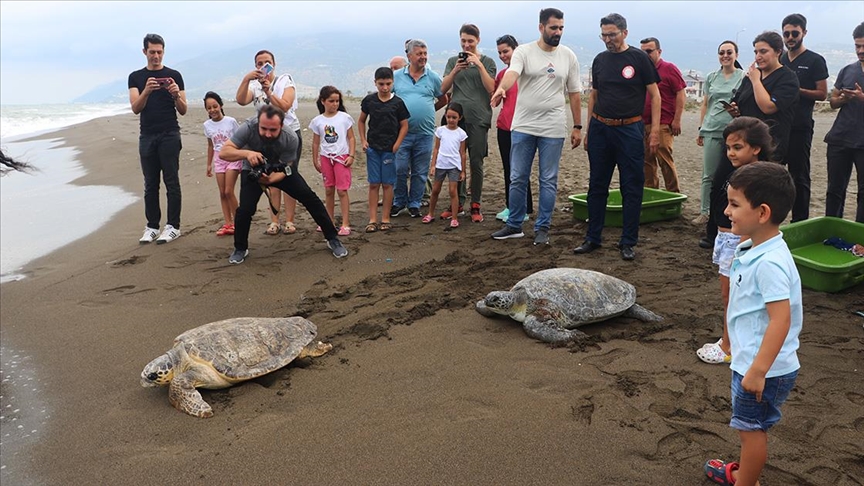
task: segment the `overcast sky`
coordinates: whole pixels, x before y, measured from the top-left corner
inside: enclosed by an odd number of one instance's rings
[[[468,21],[481,27],[481,46],[494,50],[493,39],[504,33],[536,35],[537,15],[542,7],[557,7],[565,12],[566,34],[599,32],[599,19],[613,9],[627,18],[631,43],[644,36],[674,36],[678,39],[733,39],[738,35],[743,45],[760,31],[779,28],[784,15],[798,11],[808,17],[807,45],[834,43],[847,45],[854,61],[852,30],[864,17],[864,1],[822,2],[564,2],[417,2],[178,2],[84,2],[0,1],[0,104],[34,104],[67,102],[97,85],[126,77],[128,73],[145,65],[141,42],[147,32],[159,33],[166,39],[166,65],[234,46],[283,35],[332,33],[349,39],[352,33],[388,30],[421,39],[430,32],[454,32],[454,48],[458,48],[458,26]]]

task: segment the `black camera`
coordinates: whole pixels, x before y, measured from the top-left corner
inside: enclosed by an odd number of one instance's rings
[[[263,163],[256,166],[252,166],[248,176],[251,180],[258,181],[262,176],[271,174],[275,172],[283,172],[287,174],[286,165],[282,163],[275,163],[271,164],[265,156]]]
[[[467,52],[466,52],[462,51],[464,52],[459,52],[457,55],[459,61],[466,61],[467,59]]]

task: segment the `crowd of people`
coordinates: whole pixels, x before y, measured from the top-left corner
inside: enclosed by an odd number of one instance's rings
[[[458,228],[466,207],[472,223],[483,222],[483,183],[493,109],[501,105],[495,125],[505,181],[505,208],[495,215],[504,225],[490,236],[497,241],[524,237],[523,224],[534,214],[534,245],[549,245],[561,155],[567,139],[572,150],[582,144],[589,157],[588,228],[583,242],[572,251],[579,256],[600,250],[611,177],[618,168],[623,204],[623,228],[616,246],[623,260],[635,260],[644,187],[659,188],[661,174],[666,191],[679,191],[672,141],[681,134],[686,85],[678,67],[662,58],[661,40],[653,36],[641,40],[639,48],[629,45],[627,20],[615,12],[601,18],[599,37],[607,48],[592,61],[592,82],[583,126],[581,70],[575,52],[563,45],[564,13],[556,8],[540,10],[537,40],[520,44],[511,34],[496,38],[498,55],[507,68],[498,72],[494,60],[480,52],[480,28],[467,22],[459,29],[460,53],[448,59],[443,76],[428,67],[428,45],[419,38],[405,42],[405,57],[396,56],[373,74],[376,91],[362,99],[357,147],[353,118],[346,113],[340,90],[333,86],[322,87],[317,102],[320,114],[311,121],[313,165],[324,181],[325,199],[323,203],[298,172],[302,143],[295,82],[289,74],[275,74],[275,55],[264,49],[254,55],[255,67],[242,78],[235,97],[239,105],[255,104],[257,115],[241,123],[223,113],[221,96],[210,91],[205,95],[208,178],[215,173],[225,222],[215,234],[235,238],[229,263],[240,264],[249,256],[249,230],[261,195],[267,192],[271,214],[266,234],[293,233],[296,201],[308,210],[337,259],[349,254],[339,238],[352,234],[348,194],[358,147],[366,154],[369,215],[365,233],[390,231],[392,219],[406,214],[425,223],[449,218],[449,229]],[[707,227],[699,246],[713,249],[726,316],[723,337],[696,352],[707,363],[729,363],[733,371],[732,427],[740,431],[741,462],[707,461],[705,474],[719,484],[756,484],[767,459],[767,430],[780,419],[779,408],[794,385],[798,367],[796,352],[802,318],[800,280],[778,227],[791,211],[793,222],[810,218],[810,163],[814,102],[828,98],[838,115],[828,134],[826,216],[843,217],[847,186],[854,166],[858,183],[856,222],[864,221],[864,22],[852,32],[858,61],[842,68],[829,95],[825,58],[805,47],[807,19],[794,13],[781,21],[782,34],[767,30],[752,40],[756,60],[745,69],[738,63],[739,45],[726,39],[717,47],[719,69],[707,75],[696,143],[704,149],[699,214],[692,223]],[[141,115],[140,162],[144,178],[145,230],[140,243],[168,243],[180,237],[179,133],[178,119],[188,108],[182,74],[163,65],[164,39],[149,33],[143,40],[147,66],[129,75],[129,94],[133,112]],[[160,232],[159,178],[167,189],[167,221]],[[530,181],[536,153],[538,165],[539,192],[535,211]],[[446,179],[449,201],[439,215],[435,210]],[[440,123],[435,112],[446,107]],[[240,200],[233,193],[239,179]],[[334,214],[338,196],[341,216]]]

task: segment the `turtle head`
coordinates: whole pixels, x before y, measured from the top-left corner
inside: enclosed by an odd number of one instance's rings
[[[510,315],[513,306],[515,301],[515,296],[513,292],[507,291],[493,291],[488,294],[484,300],[485,305],[487,309],[497,314],[506,315]]]
[[[141,385],[144,387],[149,387],[168,386],[173,378],[175,363],[172,353],[169,352],[155,359],[146,365],[141,375]]]
[[[324,343],[320,341],[311,343],[304,348],[303,349],[298,357],[300,358],[309,357],[317,357],[322,355],[328,352],[333,348],[332,344],[328,343]]]

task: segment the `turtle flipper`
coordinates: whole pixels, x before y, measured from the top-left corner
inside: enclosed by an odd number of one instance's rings
[[[625,317],[635,318],[647,322],[656,322],[663,321],[664,318],[644,308],[637,304],[635,304],[625,311],[623,315]]]
[[[174,377],[171,382],[169,388],[169,400],[172,405],[179,410],[188,414],[201,418],[208,418],[213,416],[212,408],[203,399],[201,395],[194,386],[195,381],[193,372],[187,371]]]
[[[538,340],[549,343],[558,344],[570,341],[582,339],[588,336],[584,333],[575,329],[569,330],[564,328],[559,325],[552,319],[548,319],[542,321],[533,315],[528,315],[523,323],[523,327],[527,335]]]

